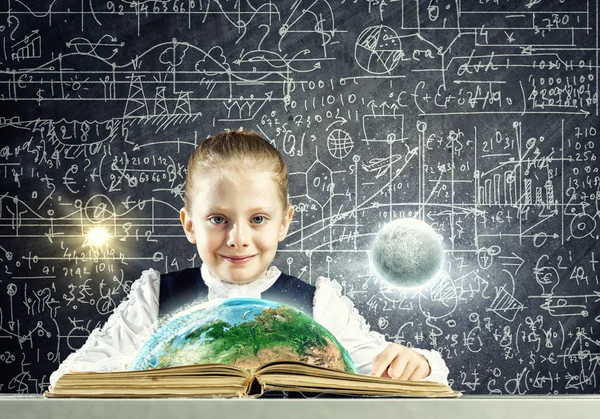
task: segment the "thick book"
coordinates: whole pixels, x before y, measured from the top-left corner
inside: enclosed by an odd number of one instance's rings
[[[71,372],[60,377],[55,386],[45,393],[45,397],[60,398],[117,398],[192,397],[252,398],[260,397],[271,392],[292,392],[355,396],[408,397],[459,397],[461,393],[453,391],[449,386],[439,383],[423,381],[404,381],[363,375],[315,366],[296,361],[275,361],[263,365],[251,372],[230,364],[198,364],[147,370],[115,372]]]

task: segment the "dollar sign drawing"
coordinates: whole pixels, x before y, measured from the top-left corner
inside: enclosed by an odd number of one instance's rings
[[[45,90],[41,89],[38,89],[37,94],[38,99],[37,102],[38,102],[38,106],[40,105],[42,100],[43,100],[42,92]]]

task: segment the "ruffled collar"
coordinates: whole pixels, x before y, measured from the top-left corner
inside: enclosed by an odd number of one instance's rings
[[[201,269],[201,275],[203,280],[209,289],[208,296],[209,302],[216,299],[233,298],[261,298],[261,294],[273,285],[280,275],[281,271],[277,267],[273,266],[269,267],[264,277],[253,281],[247,284],[233,284],[225,282],[221,280],[210,272],[206,264],[202,264]]]

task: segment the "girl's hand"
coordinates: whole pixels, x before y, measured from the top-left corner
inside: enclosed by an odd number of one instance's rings
[[[387,377],[395,379],[416,381],[414,380],[420,380],[430,375],[430,367],[428,362],[424,357],[408,347],[394,343],[391,343],[378,355],[373,359],[373,369],[370,375],[380,377]]]

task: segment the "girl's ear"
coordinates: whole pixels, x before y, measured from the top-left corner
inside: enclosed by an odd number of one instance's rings
[[[282,221],[279,232],[278,237],[278,241],[280,242],[284,240],[286,236],[294,213],[294,209],[292,205],[289,205],[289,207]]]
[[[196,239],[195,235],[194,228],[191,216],[184,207],[180,211],[180,219],[183,229],[188,240],[192,244],[196,244]]]

